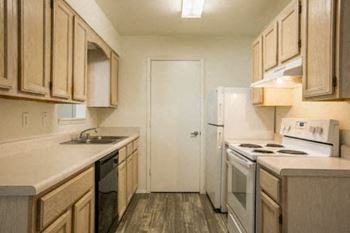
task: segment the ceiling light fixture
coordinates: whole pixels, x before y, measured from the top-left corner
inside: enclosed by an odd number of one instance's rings
[[[182,9],[182,18],[201,18],[202,13],[203,11],[205,0],[183,0]]]

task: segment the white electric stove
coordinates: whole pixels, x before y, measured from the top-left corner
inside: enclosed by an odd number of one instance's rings
[[[281,123],[280,133],[282,136],[282,141],[280,144],[272,141],[258,141],[260,142],[246,140],[229,144],[227,150],[227,165],[228,169],[227,186],[228,193],[227,197],[228,207],[228,227],[230,233],[243,232],[252,233],[256,233],[256,189],[257,167],[256,161],[259,156],[273,156],[332,157],[339,156],[339,122],[334,120],[322,120],[291,118],[284,118]]]

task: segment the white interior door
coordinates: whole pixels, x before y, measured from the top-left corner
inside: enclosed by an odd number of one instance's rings
[[[201,127],[201,61],[158,61],[151,61],[151,108],[150,112],[151,122],[151,183],[151,192],[200,192],[200,156],[201,138],[200,134],[196,136],[190,133],[200,131]]]

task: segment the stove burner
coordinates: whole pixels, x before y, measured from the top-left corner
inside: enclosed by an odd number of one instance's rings
[[[262,146],[254,144],[250,144],[246,143],[248,144],[242,144],[238,145],[241,147],[248,148],[262,148]]]
[[[269,154],[273,154],[274,152],[273,151],[257,149],[258,150],[254,150],[252,151],[256,153]]]
[[[307,155],[307,153],[302,151],[290,150],[279,150],[278,152],[283,154],[287,154],[300,155]]]
[[[279,144],[266,144],[266,147],[279,148],[284,148],[284,146]]]

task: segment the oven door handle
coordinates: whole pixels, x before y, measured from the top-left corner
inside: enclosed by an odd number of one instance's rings
[[[241,165],[250,169],[251,167],[255,165],[256,164],[252,162],[239,156],[234,154],[229,150],[227,150],[227,152],[230,156],[229,158],[233,160]],[[231,164],[233,165],[232,161]]]

